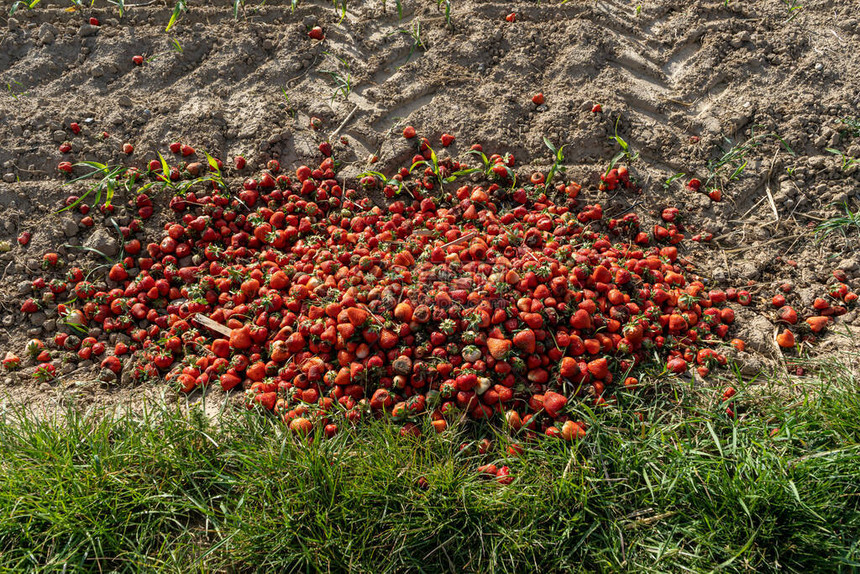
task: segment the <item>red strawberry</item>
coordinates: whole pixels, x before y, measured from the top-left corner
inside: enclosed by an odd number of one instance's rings
[[[363,309],[355,307],[352,307],[345,310],[346,317],[349,322],[355,327],[360,327],[366,323],[370,315],[368,312]]]
[[[387,329],[383,329],[380,334],[379,342],[379,346],[383,349],[387,350],[392,348],[398,344],[399,338],[391,331]]]
[[[132,59],[133,64],[139,66],[143,64],[144,60],[143,56],[139,55],[135,55]]]
[[[798,320],[797,312],[790,306],[784,306],[778,310],[777,314],[780,320],[792,325],[796,324]]]
[[[667,361],[667,369],[671,372],[677,374],[682,373],[686,371],[688,367],[687,362],[683,358],[679,357],[673,357]]]
[[[250,348],[252,344],[250,329],[247,325],[231,331],[229,342],[231,348],[242,350]]]
[[[319,26],[315,26],[308,32],[308,36],[312,39],[317,40],[323,40],[325,38],[323,29]]]
[[[605,379],[609,372],[608,367],[608,363],[606,358],[600,358],[589,362],[588,365],[588,370],[594,378],[599,379]]]
[[[535,332],[530,329],[525,329],[515,334],[513,338],[513,344],[523,351],[527,354],[532,354],[535,352],[536,344]]]
[[[255,396],[255,401],[260,404],[268,410],[273,410],[277,399],[277,392],[266,392]]]
[[[313,423],[309,419],[302,417],[298,417],[291,421],[289,425],[290,430],[296,434],[307,435],[313,432]]]
[[[454,142],[455,138],[456,137],[452,135],[446,133],[441,136],[441,142],[443,146],[444,147],[448,147]]]
[[[570,379],[575,376],[580,374],[579,366],[575,359],[571,357],[564,357],[561,362],[559,370],[559,375],[564,378]]]
[[[491,338],[487,340],[486,346],[489,352],[492,357],[497,360],[501,360],[511,350],[511,341],[505,339]]]
[[[404,128],[403,133],[403,137],[407,139],[411,139],[416,137],[417,133],[414,127],[412,126],[408,126]]]
[[[577,422],[567,420],[562,427],[561,432],[561,437],[567,441],[572,441],[575,439],[579,439],[585,436],[585,430]]]
[[[806,318],[806,322],[809,326],[811,331],[815,333],[819,333],[826,327],[830,320],[830,317],[820,317],[817,316],[813,317]]]
[[[1,361],[5,369],[10,371],[19,368],[21,361],[19,357],[10,351],[6,353],[5,358]]]
[[[541,93],[536,93],[532,98],[532,102],[536,105],[542,105],[545,101],[545,96]]]
[[[795,338],[793,333],[787,329],[784,329],[781,333],[776,336],[776,341],[778,345],[782,348],[791,348],[795,346]]]
[[[543,403],[544,409],[549,416],[553,418],[556,418],[567,403],[567,398],[562,395],[549,390],[544,396]]]
[[[128,278],[128,273],[124,267],[120,263],[116,263],[110,270],[108,275],[109,279],[116,282],[123,281]]]
[[[115,356],[109,356],[104,359],[101,364],[101,368],[109,370],[115,373],[119,373],[122,368],[122,364],[119,358]]]
[[[230,351],[230,344],[228,340],[224,339],[215,339],[212,344],[211,350],[216,357],[224,358],[229,357]]]
[[[221,375],[219,380],[222,388],[225,392],[241,384],[242,379],[234,373],[227,372]]]

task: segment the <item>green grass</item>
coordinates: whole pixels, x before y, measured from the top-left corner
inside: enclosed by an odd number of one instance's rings
[[[847,242],[850,234],[860,232],[860,209],[852,212],[846,201],[843,205],[844,215],[833,217],[818,224],[815,229],[816,238],[820,241],[833,234],[839,233]]]
[[[852,571],[860,566],[860,429],[860,384],[851,372],[832,365],[817,377],[794,381],[792,390],[782,381],[746,386],[738,382],[737,421],[722,415],[721,388],[696,388],[687,383],[664,379],[596,415],[584,407],[581,416],[591,424],[587,438],[574,447],[551,439],[529,444],[522,458],[505,458],[505,433],[498,433],[494,454],[463,456],[458,446],[489,427],[404,439],[390,424],[368,423],[328,441],[299,441],[269,418],[252,413],[226,413],[215,424],[195,411],[185,416],[176,408],[156,407],[144,414],[100,417],[69,412],[64,418],[43,421],[25,413],[7,413],[0,423],[0,571],[290,571],[375,572],[408,571],[522,572],[595,571]],[[475,467],[492,461],[509,464],[517,480],[509,487],[476,478]],[[429,481],[428,490],[418,487],[419,476]]]

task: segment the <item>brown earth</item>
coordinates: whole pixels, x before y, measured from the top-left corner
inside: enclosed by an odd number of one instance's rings
[[[797,287],[789,300],[806,314],[813,298],[824,293],[835,269],[846,271],[852,289],[860,289],[857,227],[817,240],[814,226],[857,205],[860,168],[844,166],[835,148],[849,158],[860,158],[860,129],[844,122],[860,117],[860,26],[852,3],[829,0],[804,2],[800,8],[776,0],[683,2],[676,0],[625,2],[514,2],[453,0],[449,23],[435,1],[403,1],[399,17],[394,0],[350,2],[343,20],[330,2],[302,0],[293,12],[289,2],[246,3],[235,21],[230,7],[192,5],[168,34],[164,31],[173,6],[158,0],[131,7],[120,20],[114,6],[100,0],[83,14],[66,10],[68,3],[46,1],[0,20],[0,197],[0,241],[8,241],[12,251],[0,254],[0,349],[22,353],[26,338],[49,338],[56,329],[55,311],[26,316],[19,311],[44,251],[58,249],[67,261],[92,267],[105,261],[75,245],[106,246],[115,240],[113,226],[99,214],[93,230],[80,228],[81,214],[56,214],[67,194],[85,191],[82,183],[64,187],[55,166],[65,160],[142,166],[176,139],[225,159],[244,154],[250,166],[235,178],[251,175],[274,157],[286,167],[319,160],[318,144],[332,135],[347,180],[368,168],[367,157],[380,156],[373,169],[388,173],[409,161],[415,148],[398,134],[408,122],[435,143],[444,131],[458,137],[446,153],[461,157],[475,141],[491,152],[512,152],[526,172],[552,164],[543,137],[564,148],[567,177],[585,184],[584,201],[603,203],[610,216],[632,208],[652,221],[664,206],[677,206],[684,214],[690,233],[713,232],[713,243],[686,243],[686,254],[701,275],[724,287],[754,281],[755,304],[740,311],[738,323],[752,350],[740,358],[747,374],[785,364],[772,341],[774,313],[767,303],[779,284],[790,281]],[[16,403],[107,405],[158,395],[165,389],[99,385],[91,365],[69,365],[59,383],[39,385],[25,374],[0,376],[0,392]],[[628,143],[635,160],[624,158],[644,190],[638,196],[597,192],[595,183],[619,148],[615,133]],[[837,321],[838,332],[807,351],[827,357],[856,352],[857,314],[852,310]],[[683,186],[693,176],[723,189],[720,204]],[[315,24],[325,28],[325,41],[310,41],[306,32]],[[14,238],[25,229],[34,233],[29,247],[19,247]],[[154,235],[168,215],[160,212],[151,221]],[[537,107],[530,99],[537,91],[546,94],[546,104]],[[71,142],[72,152],[64,155],[56,150],[63,141]],[[136,146],[131,157],[120,152],[124,141]],[[323,119],[319,131],[308,127],[312,115]],[[84,130],[75,137],[68,128],[78,121]],[[121,209],[114,217],[122,225],[130,215]],[[131,62],[138,53],[148,59],[141,67]],[[98,28],[86,23],[91,15],[102,20]]]

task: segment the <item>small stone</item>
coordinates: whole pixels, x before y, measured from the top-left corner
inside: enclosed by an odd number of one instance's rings
[[[93,249],[102,253],[108,257],[112,257],[117,254],[119,248],[117,240],[104,228],[99,227],[93,234],[84,241],[84,246],[88,248]]]
[[[757,278],[759,273],[757,268],[752,263],[746,262],[739,265],[736,270],[738,276],[745,279],[752,280]]]
[[[848,272],[853,272],[857,270],[860,265],[855,259],[850,259],[846,258],[839,263],[838,268]]]
[[[119,106],[124,107],[131,107],[133,104],[131,98],[126,95],[122,95],[118,97],[117,102]]]
[[[816,169],[823,169],[826,165],[826,157],[821,155],[817,156],[813,156],[808,159],[808,164],[811,168]]]
[[[19,282],[17,287],[19,295],[26,295],[32,291],[32,281],[24,280]]]
[[[30,314],[30,320],[31,324],[35,326],[40,327],[44,324],[47,319],[47,317],[45,313],[41,311],[36,311],[38,312]]]
[[[78,231],[78,227],[74,220],[68,217],[62,218],[60,226],[67,238],[68,237],[72,237],[76,235]]]
[[[10,172],[3,175],[3,181],[7,183],[14,183],[16,179],[16,178],[15,174]]]
[[[89,37],[94,35],[98,33],[99,28],[95,26],[88,24],[83,24],[79,29],[78,33],[82,37]]]

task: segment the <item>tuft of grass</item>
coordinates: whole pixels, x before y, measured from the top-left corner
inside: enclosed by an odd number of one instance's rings
[[[587,438],[574,445],[553,439],[527,443],[519,458],[505,455],[511,436],[489,426],[455,427],[437,436],[428,426],[421,438],[402,437],[395,426],[380,420],[346,429],[332,441],[297,439],[273,418],[250,412],[226,412],[211,421],[198,408],[150,407],[139,413],[83,414],[72,409],[56,419],[41,419],[26,411],[6,412],[0,420],[0,570],[159,571],[602,571],[849,571],[860,567],[860,493],[856,478],[860,472],[860,383],[853,372],[832,364],[822,366],[814,378],[795,380],[791,403],[767,396],[768,384],[735,382],[737,420],[722,415],[721,388],[695,386],[673,379],[656,379],[634,394],[620,393],[619,404],[596,412],[582,404],[575,415],[589,424]],[[490,462],[509,465],[516,479],[509,487],[476,477],[476,466]],[[484,456],[459,446],[494,432],[496,448]],[[774,387],[787,388],[787,381],[770,381]]]
[[[840,119],[840,122],[846,127],[841,131],[845,134],[851,135],[853,137],[860,137],[860,119],[856,118],[846,118],[848,117]]]
[[[179,41],[174,38],[170,38],[170,47],[160,52],[154,54],[146,58],[145,62],[151,62],[163,57],[172,53],[181,54],[184,52],[184,49]]]
[[[835,217],[822,222],[816,226],[815,231],[816,239],[820,241],[829,236],[835,233],[839,233],[847,240],[848,234],[852,232],[860,233],[860,210],[852,212],[847,203],[843,203],[844,215]]]
[[[618,126],[621,118],[619,116],[616,120],[614,130],[614,134],[609,139],[618,144],[621,149],[611,160],[607,169],[607,173],[612,170],[619,160],[626,158],[627,162],[631,163],[637,160],[640,155],[638,152],[634,152],[627,142],[618,134]]]
[[[791,149],[785,140],[775,133],[768,133],[760,134],[756,133],[757,126],[752,126],[749,138],[739,143],[733,143],[728,137],[724,137],[725,147],[719,145],[719,155],[707,161],[708,175],[704,183],[705,189],[724,188],[730,183],[739,179],[743,174],[748,163],[747,156],[762,145],[776,140],[791,156],[795,156],[795,152]]]
[[[553,163],[545,179],[546,186],[550,186],[554,177],[555,177],[556,173],[566,173],[566,167],[562,165],[564,158],[563,150],[567,146],[563,145],[558,148],[556,148],[548,138],[544,137],[543,140],[545,145],[553,154]]]
[[[108,0],[109,3],[115,5],[120,19],[123,18],[126,10],[125,0]]]
[[[447,28],[452,32],[454,31],[454,28],[451,17],[452,11],[452,0],[437,0],[437,8],[443,11],[444,16]]]
[[[41,0],[28,0],[30,1],[22,0],[17,0],[11,4],[9,15],[12,16],[15,12],[21,8],[32,9],[39,4]]]
[[[332,0],[333,8],[334,6],[335,11],[340,13],[340,17],[338,22],[339,24],[346,18],[347,8],[347,0]]]
[[[11,97],[17,102],[21,96],[27,97],[29,93],[21,88],[24,86],[21,82],[17,81],[7,82],[6,87],[7,94]],[[17,88],[13,86],[19,86]]]
[[[826,151],[839,157],[841,162],[841,169],[844,173],[847,172],[852,171],[855,167],[860,166],[860,158],[853,158],[840,150],[832,148],[826,148]]]
[[[125,175],[126,170],[125,166],[112,166],[92,161],[84,161],[73,164],[77,167],[89,167],[93,171],[65,183],[69,184],[88,179],[96,180],[94,184],[89,187],[86,192],[71,204],[59,210],[58,213],[68,210],[73,209],[91,195],[93,195],[93,206],[100,206],[104,194],[104,206],[110,206],[114,195],[120,187],[125,187],[126,191],[130,191],[128,180]]]
[[[187,11],[187,0],[177,0],[173,10],[171,16],[165,29],[168,33],[175,24],[182,13]]]
[[[686,174],[682,172],[679,172],[674,174],[668,178],[663,182],[662,186],[664,190],[668,190],[672,185],[676,181],[685,177]]]
[[[353,88],[353,78],[351,75],[351,69],[350,65],[345,59],[334,55],[329,52],[324,52],[325,55],[333,57],[345,70],[345,72],[334,69],[319,70],[319,72],[330,76],[335,83],[336,86],[331,98],[333,102],[340,94],[344,100],[348,100],[350,94]]]
[[[786,23],[789,22],[798,16],[803,7],[799,2],[799,0],[781,0],[786,7],[787,11],[787,17],[785,21]]]
[[[403,15],[403,11],[402,0],[395,0],[395,8],[398,15],[398,19],[402,21]],[[382,0],[383,15],[386,11],[387,7],[387,0]]]
[[[426,51],[427,47],[421,37],[421,22],[417,18],[409,29],[399,29],[388,34],[389,37],[398,34],[407,34],[412,40],[412,44],[408,55],[406,61],[407,64],[416,50]]]
[[[285,101],[284,105],[288,115],[295,120],[297,115],[297,109],[293,106],[288,94],[286,87],[281,87],[281,92],[283,96]]]

